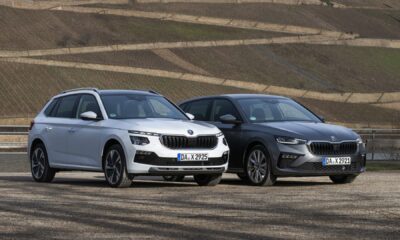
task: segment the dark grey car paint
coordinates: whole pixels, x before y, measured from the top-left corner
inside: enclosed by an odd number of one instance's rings
[[[275,136],[284,136],[298,138],[310,141],[327,141],[332,142],[334,136],[334,142],[346,141],[351,140],[355,141],[359,136],[350,129],[340,126],[323,123],[323,121],[317,122],[307,122],[289,121],[256,123],[251,123],[247,121],[245,116],[236,99],[251,98],[255,98],[288,99],[284,97],[267,95],[245,94],[232,94],[228,95],[203,97],[184,101],[178,105],[185,109],[188,103],[195,101],[206,99],[225,99],[231,101],[240,114],[242,122],[241,124],[225,124],[212,118],[210,122],[218,127],[224,134],[230,148],[229,172],[243,172],[244,168],[244,162],[247,152],[252,145],[261,144],[266,147],[270,155],[274,174],[280,176],[304,176],[323,175],[325,174],[310,172],[297,172],[292,170],[280,169],[276,166],[281,152],[288,152],[300,154],[307,157],[298,160],[293,165],[299,165],[307,161],[314,162],[322,162],[320,157],[309,156],[307,146],[295,146],[285,145],[277,143]],[[355,155],[351,156],[355,161],[362,161],[362,155],[365,151],[365,149],[360,148]],[[365,171],[363,167],[360,172]]]

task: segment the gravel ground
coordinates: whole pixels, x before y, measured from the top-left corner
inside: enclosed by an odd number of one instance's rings
[[[52,238],[71,239],[75,238],[96,239],[120,238],[125,239],[266,239],[308,239],[312,238],[325,239],[398,239],[400,232],[399,224],[400,220],[400,172],[368,172],[360,176],[353,184],[343,185],[333,185],[327,177],[313,178],[290,178],[280,179],[276,187],[252,187],[242,184],[235,175],[226,174],[221,184],[215,187],[198,187],[190,178],[180,183],[163,182],[160,178],[136,178],[130,189],[113,189],[108,187],[101,173],[66,172],[57,174],[54,182],[50,184],[34,183],[28,172],[4,172],[8,165],[17,171],[18,155],[14,155],[15,159],[8,162],[0,161],[2,172],[0,176],[0,237],[5,239]],[[21,165],[20,171],[25,168]]]

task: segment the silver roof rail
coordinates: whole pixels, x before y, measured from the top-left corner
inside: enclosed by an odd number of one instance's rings
[[[66,90],[62,92],[62,94],[72,92],[86,90],[97,92],[98,92],[98,89],[96,88],[76,88],[74,89]]]
[[[156,91],[152,90],[148,90],[149,93],[157,94],[158,95],[162,95]]]

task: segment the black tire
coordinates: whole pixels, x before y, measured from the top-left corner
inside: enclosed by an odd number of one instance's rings
[[[355,180],[358,175],[332,175],[334,176],[329,176],[329,177],[333,183],[338,184],[346,184],[351,183]]]
[[[202,174],[198,175],[194,175],[194,179],[200,187],[201,186],[215,186],[220,183],[220,182],[222,178],[222,174]]]
[[[237,173],[237,176],[243,181],[248,182],[249,179],[246,173]]]
[[[47,152],[45,146],[41,143],[39,143],[34,146],[32,150],[30,158],[31,172],[33,179],[37,182],[50,182],[54,179],[56,172],[56,170],[50,167],[48,160],[48,157]]]
[[[126,166],[126,160],[124,152],[122,148],[119,144],[115,144],[108,148],[106,152],[103,157],[104,171],[105,178],[107,182],[111,187],[116,188],[126,188],[131,186],[133,178],[129,176]]]
[[[247,182],[252,185],[257,186],[273,186],[276,181],[276,176],[273,175],[272,171],[270,155],[267,151],[264,146],[260,145],[256,145],[249,150],[245,160],[245,171],[247,178]]]
[[[163,178],[165,181],[178,182],[182,182],[184,180],[185,176],[183,175],[179,176],[163,176]]]

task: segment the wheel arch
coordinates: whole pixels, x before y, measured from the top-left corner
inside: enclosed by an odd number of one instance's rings
[[[251,140],[253,141],[249,141],[248,145],[246,147],[242,157],[243,170],[245,169],[246,159],[247,156],[250,150],[254,147],[258,145],[259,145],[263,146],[266,150],[267,151],[266,154],[268,154],[270,159],[271,160],[272,160],[272,156],[269,149],[268,150],[268,146],[262,139],[258,139],[258,138],[256,139]]]
[[[116,145],[120,145],[122,148],[124,152],[125,156],[127,156],[127,154],[124,146],[121,141],[117,138],[116,137],[112,137],[105,141],[105,142],[102,149],[101,154],[102,169],[104,170],[104,157],[106,153],[106,152],[111,146]]]
[[[29,158],[31,158],[32,151],[35,149],[33,148],[39,144],[43,144],[45,147],[47,151],[47,147],[45,143],[41,138],[38,137],[34,139],[30,145],[30,148],[28,150]]]

